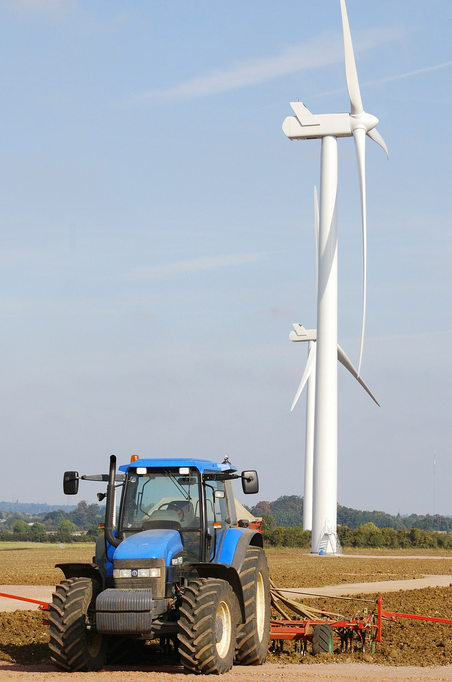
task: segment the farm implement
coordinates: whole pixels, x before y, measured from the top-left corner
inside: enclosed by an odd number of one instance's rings
[[[270,637],[271,642],[270,649],[276,653],[282,652],[286,641],[295,642],[295,650],[305,655],[310,644],[314,655],[332,652],[338,643],[340,652],[353,651],[355,647],[363,652],[374,653],[376,644],[382,641],[382,621],[395,622],[399,619],[409,619],[448,624],[452,624],[452,619],[442,618],[388,611],[383,608],[383,600],[380,595],[375,601],[346,597],[329,597],[336,599],[372,604],[372,607],[365,606],[360,615],[350,619],[338,614],[312,608],[285,596],[284,593],[291,590],[279,589],[271,584],[272,614]],[[290,617],[288,610],[295,614]]]

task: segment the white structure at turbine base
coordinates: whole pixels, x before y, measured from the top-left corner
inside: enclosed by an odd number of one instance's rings
[[[337,137],[354,137],[360,182],[363,237],[363,305],[360,358],[358,368],[360,374],[366,315],[366,242],[367,238],[365,156],[366,135],[379,144],[387,153],[386,145],[376,129],[378,119],[364,111],[362,103],[345,1],[340,0],[342,18],[345,54],[346,79],[351,108],[350,114],[344,113],[314,115],[300,102],[291,103],[295,116],[287,117],[283,124],[283,132],[292,140],[321,139],[321,163],[317,317],[317,343],[315,406],[313,493],[312,553],[324,548],[325,553],[335,554],[337,549],[336,541],[337,521],[337,308],[337,176],[338,172]]]

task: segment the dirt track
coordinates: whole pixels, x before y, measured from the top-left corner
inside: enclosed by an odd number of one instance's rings
[[[322,682],[328,680],[336,682],[414,682],[441,682],[452,681],[452,667],[419,668],[413,667],[393,668],[355,663],[347,664],[321,664],[314,666],[305,666],[301,669],[300,664],[266,664],[258,668],[240,666],[236,666],[228,673],[220,678],[226,682],[255,682],[284,680],[284,682]],[[181,672],[179,668],[120,670],[111,667],[98,673],[70,673],[70,682],[142,682],[145,675],[146,682],[199,682],[200,678],[206,679],[206,676],[188,675]],[[0,663],[0,681],[5,682],[58,682],[68,678],[67,673],[57,673],[51,666],[22,666]]]

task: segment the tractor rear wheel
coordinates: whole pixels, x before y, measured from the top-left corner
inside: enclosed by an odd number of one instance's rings
[[[93,580],[86,578],[76,578],[68,580],[64,580],[56,587],[50,607],[49,620],[50,649],[51,659],[59,669],[70,672],[81,671],[85,672],[101,670],[105,661],[106,637],[97,633],[95,626],[95,599],[100,590],[100,586]]]
[[[331,627],[327,624],[319,624],[314,626],[313,630],[312,649],[314,655],[317,655],[321,653],[331,653],[333,650],[333,632]]]
[[[242,585],[245,607],[245,623],[238,624],[236,661],[242,665],[260,665],[264,663],[268,652],[270,627],[270,594],[269,573],[266,558],[262,548],[249,546],[239,575]]]
[[[235,600],[231,586],[226,581],[218,579],[203,578],[192,580],[185,589],[180,607],[179,630],[178,637],[181,662],[186,670],[193,673],[210,674],[223,674],[231,669],[234,659],[236,636],[236,623]]]

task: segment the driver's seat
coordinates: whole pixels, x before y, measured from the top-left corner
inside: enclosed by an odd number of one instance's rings
[[[179,531],[181,530],[181,526],[178,513],[173,510],[168,509],[164,510],[157,510],[152,513],[147,520],[143,521],[142,528],[144,530],[157,529],[171,529]]]

